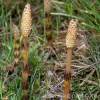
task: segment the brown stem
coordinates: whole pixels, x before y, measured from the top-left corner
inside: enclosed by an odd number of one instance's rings
[[[51,20],[52,18],[50,14],[46,13],[45,16],[45,31],[44,31],[48,42],[49,44],[52,40],[52,27]]]
[[[67,55],[66,68],[64,78],[64,100],[70,100],[71,98],[71,68],[72,54],[72,48],[68,48],[67,51]]]
[[[27,100],[29,99],[28,93],[30,92],[28,91],[29,85],[28,78],[30,74],[29,71],[29,66],[28,62],[29,54],[29,46],[28,37],[24,37],[23,40],[23,48],[22,46],[23,50],[22,49],[23,53],[22,51],[23,61],[23,65],[22,78],[22,82],[23,94],[24,92],[23,96],[23,100]],[[26,99],[26,98],[27,98],[28,99]]]

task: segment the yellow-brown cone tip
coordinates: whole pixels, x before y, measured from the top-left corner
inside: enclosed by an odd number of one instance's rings
[[[28,37],[31,31],[32,25],[32,15],[31,6],[28,2],[28,4],[26,4],[22,15],[21,26],[21,32],[24,37]]]
[[[76,45],[76,41],[77,29],[78,20],[72,19],[69,23],[67,34],[66,39],[66,44],[67,48],[72,48]]]
[[[18,37],[20,36],[18,26],[13,23],[12,26],[14,34],[15,39],[16,38],[20,38]]]

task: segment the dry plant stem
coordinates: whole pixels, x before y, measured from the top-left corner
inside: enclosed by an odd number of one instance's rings
[[[72,54],[72,48],[67,48],[67,55],[66,68],[64,78],[64,100],[70,100],[71,98],[71,68]]]
[[[45,14],[45,34],[49,45],[50,43],[51,45],[52,39],[52,25],[51,20],[52,18],[50,14]]]
[[[49,46],[52,42],[52,17],[50,13],[51,13],[52,4],[51,0],[44,0],[44,10],[45,14],[44,27],[44,32],[46,36],[48,44]]]
[[[24,95],[23,96],[23,100],[29,100],[28,99],[29,98],[28,95],[29,90],[28,92],[29,84],[28,78],[30,74],[28,73],[30,73],[29,70],[28,57],[29,59],[29,46],[28,37],[23,37],[23,42],[22,47],[23,51],[22,49],[23,62],[23,66],[22,77],[22,86]],[[27,98],[27,99],[26,99],[26,98]]]

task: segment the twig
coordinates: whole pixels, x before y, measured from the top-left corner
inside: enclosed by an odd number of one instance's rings
[[[87,82],[90,77],[94,74],[95,70],[94,68],[86,77],[80,85],[81,86],[83,86],[85,82]]]

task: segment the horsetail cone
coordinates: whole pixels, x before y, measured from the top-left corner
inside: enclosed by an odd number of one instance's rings
[[[22,36],[27,37],[28,37],[31,31],[32,27],[32,13],[30,4],[26,4],[22,15],[21,24],[21,30]]]
[[[44,10],[46,13],[50,13],[51,12],[52,4],[52,0],[44,0]]]
[[[75,47],[76,43],[77,30],[77,26],[78,20],[76,20],[72,19],[69,23],[67,34],[66,39],[66,46],[67,48],[71,48]]]

